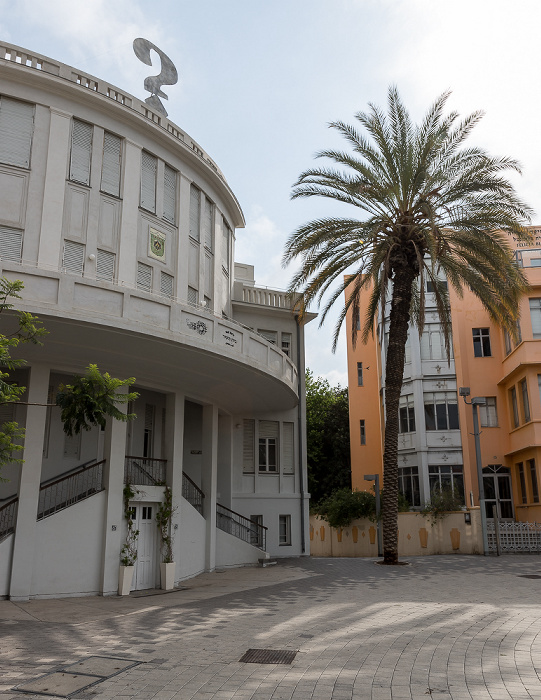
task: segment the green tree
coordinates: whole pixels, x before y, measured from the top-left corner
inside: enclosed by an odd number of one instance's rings
[[[136,414],[126,414],[116,407],[137,399],[138,393],[118,391],[136,382],[133,377],[125,380],[115,379],[107,373],[101,374],[97,366],[90,364],[84,376],[74,376],[71,384],[60,387],[54,404],[42,404],[61,407],[61,419],[65,432],[69,435],[77,434],[82,430],[90,430],[92,426],[105,427],[106,416],[125,421],[134,419]],[[10,332],[5,334],[0,333],[0,405],[19,403],[27,387],[19,385],[11,379],[11,372],[26,365],[25,359],[11,357],[13,352],[23,343],[42,344],[42,339],[48,334],[37,317],[27,312],[15,309],[11,300],[21,299],[19,292],[25,287],[20,280],[11,281],[4,277],[0,277],[0,314],[5,313],[6,325],[10,326]],[[12,455],[23,448],[20,442],[24,437],[24,429],[20,428],[16,422],[7,422],[0,426],[0,468],[10,462],[19,463],[23,460]]]
[[[344,487],[351,489],[351,469],[349,435],[349,411],[348,390],[340,387],[331,387],[328,381],[320,377],[315,378],[310,370],[306,370],[306,411],[308,486],[313,504],[318,503],[336,489]]]
[[[298,288],[304,293],[297,303],[301,317],[313,299],[320,303],[335,280],[341,281],[325,303],[321,318],[322,324],[335,301],[345,292],[347,300],[335,327],[333,350],[348,310],[356,320],[359,316],[361,292],[369,295],[366,317],[362,320],[362,338],[365,342],[373,331],[379,307],[390,314],[385,376],[384,498],[383,502],[384,564],[397,564],[398,480],[398,406],[403,377],[406,339],[410,322],[423,332],[426,282],[432,283],[449,354],[450,343],[450,310],[446,279],[459,296],[468,288],[479,298],[492,320],[516,338],[520,296],[527,288],[525,277],[515,261],[506,233],[523,242],[531,239],[525,225],[532,211],[519,198],[504,171],[521,171],[515,159],[490,157],[483,149],[464,146],[464,142],[483,114],[478,111],[460,121],[456,112],[444,114],[448,92],[437,99],[420,124],[414,124],[395,87],[389,88],[387,112],[373,105],[356,116],[365,133],[340,121],[330,124],[348,141],[351,151],[325,150],[317,155],[329,159],[339,166],[305,170],[294,185],[293,198],[319,196],[335,199],[362,214],[359,218],[320,218],[299,227],[287,241],[284,256],[284,265],[300,256],[301,264],[291,281],[290,292]],[[351,331],[354,344],[357,336],[357,324],[353,322]]]

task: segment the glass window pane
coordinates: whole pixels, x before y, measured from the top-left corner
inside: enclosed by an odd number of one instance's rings
[[[425,404],[424,408],[425,410],[425,422],[427,430],[434,430],[436,429],[434,404]]]
[[[445,404],[438,403],[436,406],[436,414],[437,430],[445,430],[448,428],[447,415],[447,408]]]
[[[454,430],[460,429],[459,428],[458,409],[458,405],[455,403],[448,404],[449,424],[449,429]]]

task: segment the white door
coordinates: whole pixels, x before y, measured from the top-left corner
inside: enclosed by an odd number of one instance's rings
[[[155,518],[157,504],[152,503],[148,504],[142,504],[138,503],[133,506],[135,511],[134,518],[134,528],[139,531],[137,546],[137,556],[132,587],[133,590],[142,590],[155,588],[157,584],[158,564],[158,530]]]

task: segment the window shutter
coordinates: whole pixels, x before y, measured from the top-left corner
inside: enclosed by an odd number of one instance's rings
[[[89,185],[90,181],[91,151],[92,147],[92,133],[93,127],[87,123],[73,120],[71,150],[70,173],[70,180],[84,184]]]
[[[0,429],[3,424],[9,422],[13,422],[15,419],[15,404],[4,404],[0,406]]]
[[[541,299],[537,298],[530,298],[529,302],[533,336],[534,339],[541,338]]]
[[[193,185],[190,186],[190,212],[189,235],[195,240],[200,241],[200,208],[201,194],[200,190]]]
[[[62,265],[64,269],[79,274],[83,275],[85,246],[83,244],[67,240],[64,241],[63,261]]]
[[[229,271],[229,264],[230,244],[231,230],[224,218],[223,222],[222,235],[222,265],[223,269],[227,274]]]
[[[283,422],[283,461],[282,465],[284,474],[290,474],[294,473],[294,424],[291,422]]]
[[[160,281],[160,290],[161,294],[172,299],[173,295],[174,277],[162,271]]]
[[[66,434],[64,437],[64,453],[63,451],[64,458],[80,459],[80,453],[82,432],[78,434],[70,437]]]
[[[177,172],[167,165],[165,165],[164,176],[164,190],[163,213],[163,218],[171,223],[175,223],[176,211],[176,201],[177,179]]]
[[[152,268],[148,265],[139,262],[137,268],[137,287],[145,291],[150,292],[152,287]]]
[[[142,153],[141,178],[141,207],[151,212],[155,213],[156,209],[156,186],[157,158],[144,151]]]
[[[22,257],[22,239],[23,233],[21,230],[13,229],[6,227],[0,226],[0,259],[9,260],[20,262]]]
[[[198,292],[195,288],[188,286],[188,289],[187,300],[189,304],[197,305],[198,301]]]
[[[243,422],[243,473],[253,473],[255,470],[255,421],[252,419],[245,419]]]
[[[104,135],[103,158],[102,168],[101,191],[118,197],[120,193],[121,155],[121,139],[117,136],[106,131]]]
[[[115,269],[115,254],[108,251],[97,249],[96,272],[96,278],[112,281],[114,279]]]
[[[275,421],[261,420],[259,423],[259,437],[264,438],[274,438],[278,439],[279,431],[279,422]]]
[[[30,158],[33,128],[34,107],[26,103],[2,97],[0,103],[0,162],[25,168],[30,168]]]
[[[210,251],[212,251],[212,228],[213,210],[213,206],[211,202],[205,197],[204,207],[203,226],[203,239],[205,247]]]

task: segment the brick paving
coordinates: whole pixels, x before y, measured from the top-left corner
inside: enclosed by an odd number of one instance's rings
[[[141,663],[71,695],[79,700],[109,700],[113,698],[151,700],[420,700],[429,696],[441,700],[504,700],[541,699],[541,559],[534,555],[516,555],[497,558],[446,556],[408,558],[408,567],[380,567],[371,559],[289,559],[265,569],[244,568],[206,574],[184,583],[184,589],[161,595],[123,598],[75,598],[14,603],[0,600],[0,700],[23,700],[25,694],[12,689],[90,657],[116,657]],[[238,661],[249,648],[298,651],[292,665],[242,663]],[[26,694],[27,698],[44,698],[48,695]]]

